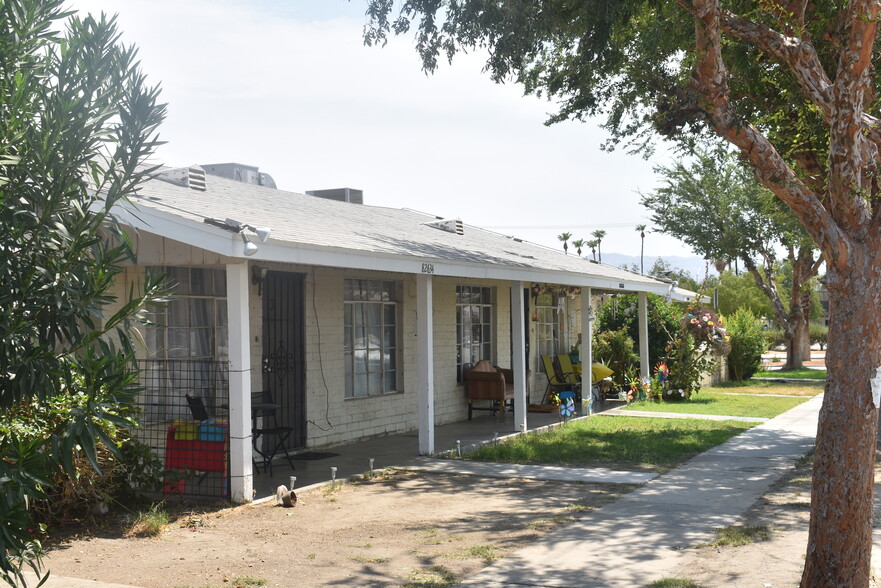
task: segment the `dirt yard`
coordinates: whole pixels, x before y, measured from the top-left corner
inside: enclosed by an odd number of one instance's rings
[[[398,472],[377,479],[301,494],[294,509],[268,504],[186,515],[155,539],[127,539],[112,530],[100,538],[84,539],[75,537],[50,548],[47,566],[53,574],[149,587],[312,586],[363,586],[436,585],[469,576],[491,562],[632,489],[618,485],[576,484],[522,480],[503,480]]]
[[[317,586],[396,586],[453,585],[498,558],[614,499],[631,488],[609,485],[482,479],[471,477],[396,472],[377,479],[301,494],[294,509],[267,504],[185,515],[155,539],[122,539],[117,531],[92,539],[73,538],[51,548],[47,564],[54,574],[152,587]],[[689,550],[686,564],[676,577],[692,579],[702,587],[741,587],[780,588],[798,585],[806,542],[809,507],[809,466],[804,466],[779,483],[747,513],[743,524],[769,526],[772,540],[738,547],[705,547]]]

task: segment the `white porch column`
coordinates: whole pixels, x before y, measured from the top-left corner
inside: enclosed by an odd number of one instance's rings
[[[229,377],[229,421],[230,491],[232,500],[239,503],[250,502],[253,498],[252,448],[251,435],[251,386],[248,265],[244,263],[226,264],[228,329]]]
[[[592,324],[594,319],[591,304],[591,288],[587,287],[583,287],[581,291],[581,331],[582,335],[580,351],[580,357],[582,369],[582,406],[583,414],[587,415],[590,414],[590,404],[589,402],[593,384],[592,379]]]
[[[639,342],[640,368],[640,375],[645,378],[648,378],[650,373],[648,343],[648,327],[647,294],[644,292],[638,292],[638,299]]]
[[[421,274],[416,276],[417,288],[417,374],[418,386],[417,391],[419,452],[423,455],[432,455],[435,451],[434,394],[433,371],[433,295],[431,275]]]
[[[524,282],[512,282],[510,289],[511,303],[512,360],[512,367],[514,382],[514,427],[516,431],[525,432],[527,428],[526,363],[526,338],[524,321],[525,307],[523,295]]]

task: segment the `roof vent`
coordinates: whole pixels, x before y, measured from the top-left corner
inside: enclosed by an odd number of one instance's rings
[[[239,163],[220,163],[218,164],[202,164],[201,166],[207,174],[221,177],[254,185],[258,185],[274,189],[277,188],[276,184],[272,176],[264,172],[260,172],[258,167]]]
[[[363,190],[348,188],[339,188],[337,189],[315,190],[308,190],[305,194],[322,198],[357,204],[363,204]]]
[[[424,223],[427,226],[441,230],[459,235],[464,235],[464,227],[461,219],[442,219],[440,220]]]
[[[170,183],[200,191],[206,191],[206,176],[204,170],[198,166],[191,166],[187,168],[177,168],[161,171],[155,175],[156,178]]]

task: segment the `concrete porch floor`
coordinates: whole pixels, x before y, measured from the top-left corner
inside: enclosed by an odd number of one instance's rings
[[[374,457],[374,470],[389,467],[403,467],[416,464],[419,459],[418,431],[414,431],[381,437],[357,443],[315,449],[308,452],[338,454],[321,459],[293,459],[296,470],[292,471],[285,457],[273,461],[272,476],[260,465],[260,473],[254,472],[253,484],[257,500],[274,495],[277,487],[282,485],[289,486],[289,476],[297,476],[295,490],[316,484],[331,481],[331,467],[337,467],[336,479],[344,481],[353,476],[369,472],[369,459]],[[435,430],[435,452],[441,453],[456,449],[456,440],[461,441],[462,450],[473,449],[494,438],[496,432],[500,437],[515,434],[512,416],[508,414],[505,423],[499,423],[497,417],[486,413],[469,420],[437,426]],[[527,418],[528,430],[534,430],[559,422],[559,413],[529,412]],[[621,406],[621,402],[608,400],[594,404],[594,413]],[[577,414],[582,414],[579,405]]]

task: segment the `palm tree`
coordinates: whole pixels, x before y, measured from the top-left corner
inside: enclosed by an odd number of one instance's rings
[[[599,240],[591,240],[586,242],[586,246],[590,248],[592,253],[593,259],[595,262],[597,259],[596,250],[599,244]]]
[[[641,241],[640,264],[640,273],[644,273],[644,265],[643,261],[644,257],[644,241],[646,225],[644,224],[638,224],[635,228],[636,231],[640,233]]]
[[[583,248],[585,244],[585,240],[583,239],[573,240],[572,245],[576,248],[578,256],[580,257],[582,253],[582,248]]]
[[[559,235],[558,234],[558,238],[563,244],[564,252],[568,254],[568,242],[572,235],[571,233],[565,232]]]
[[[592,236],[596,239],[597,245],[597,249],[598,257],[600,262],[602,261],[601,250],[601,244],[602,238],[606,236],[606,231],[602,230],[597,230],[592,233]]]

